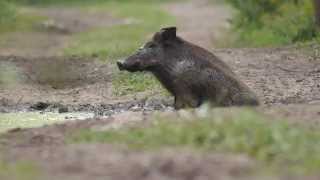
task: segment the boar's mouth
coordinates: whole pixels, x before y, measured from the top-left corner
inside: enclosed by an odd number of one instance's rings
[[[119,61],[118,60],[117,65],[119,70],[122,71],[126,71],[124,70],[131,72],[143,71],[138,64],[131,65],[127,65],[126,63]]]
[[[120,71],[124,71],[125,69],[125,68],[122,62],[118,61],[117,64],[118,68]]]

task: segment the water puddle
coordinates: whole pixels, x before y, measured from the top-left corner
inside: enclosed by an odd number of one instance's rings
[[[93,118],[95,116],[94,113],[81,112],[63,113],[58,113],[48,112],[44,113],[38,112],[22,112],[18,113],[0,113],[0,133],[3,132],[7,131],[11,129],[20,128],[31,128],[40,127],[46,125],[61,123],[68,121],[80,120],[84,120],[89,118]]]

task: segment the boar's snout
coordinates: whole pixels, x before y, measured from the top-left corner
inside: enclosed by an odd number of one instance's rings
[[[123,61],[117,61],[117,65],[120,71],[126,71],[133,72],[140,71],[144,70],[141,65],[141,63],[138,59],[130,58],[129,56],[129,58]]]
[[[125,66],[123,61],[117,61],[117,65],[120,71],[121,71],[125,70]]]

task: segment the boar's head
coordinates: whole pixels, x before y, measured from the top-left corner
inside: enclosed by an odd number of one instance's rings
[[[137,52],[129,57],[123,61],[118,61],[117,63],[119,70],[126,70],[131,72],[142,71],[152,71],[152,69],[159,66],[162,62],[165,57],[166,53],[166,51],[165,51],[176,38],[177,40],[176,31],[176,27],[167,27],[169,28],[164,28],[159,32],[155,33],[151,41],[148,42],[140,48],[139,48]]]

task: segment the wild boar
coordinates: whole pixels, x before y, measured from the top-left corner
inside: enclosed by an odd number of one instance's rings
[[[143,71],[150,71],[174,97],[175,101],[174,105],[175,109],[188,108],[195,108],[206,102],[214,106],[250,106],[259,105],[259,102],[255,94],[243,83],[238,79],[236,74],[229,68],[227,64],[210,52],[198,46],[184,40],[176,35],[177,27],[169,27],[162,29],[154,34],[153,38],[142,47],[134,54],[123,61],[116,62],[120,70],[126,70],[130,72]]]

